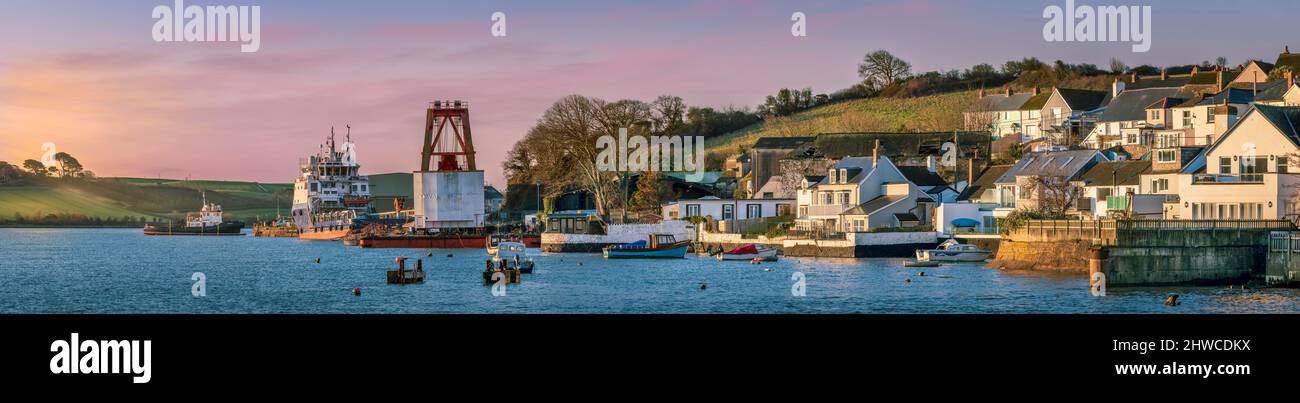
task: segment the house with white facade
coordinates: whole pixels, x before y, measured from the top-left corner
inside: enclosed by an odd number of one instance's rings
[[[844,157],[827,171],[827,175],[812,182],[813,178],[806,178],[800,191],[796,229],[806,231],[866,232],[879,228],[929,224],[931,211],[935,202],[918,186],[910,182],[888,157],[877,155],[870,157]]]
[[[1296,168],[1291,168],[1300,152],[1300,108],[1257,104],[1181,172],[1187,178],[1179,183],[1177,212],[1171,214],[1183,219],[1276,219],[1293,218],[1300,210],[1297,202],[1299,179]]]
[[[1035,177],[1062,183],[1073,182],[1094,165],[1108,159],[1097,150],[1070,150],[1066,151],[1040,152],[1027,154],[993,182],[999,207],[994,210],[994,216],[1001,218],[1018,209],[1033,210],[1039,208],[1039,202],[1045,189],[1036,189],[1033,185]]]
[[[1095,164],[1072,182],[1082,190],[1072,207],[1075,214],[1090,218],[1102,218],[1120,216],[1135,218],[1147,218],[1154,219],[1163,218],[1164,196],[1141,194],[1142,174],[1151,173],[1151,160],[1125,160],[1123,161],[1102,161]]]
[[[1294,73],[1288,71],[1284,76],[1285,80],[1277,80],[1258,85],[1259,92],[1255,100],[1259,104],[1278,106],[1300,106],[1300,87],[1295,84]]]
[[[693,217],[702,217],[717,220],[750,219],[788,215],[793,213],[794,199],[723,199],[711,196],[694,199],[677,200],[661,206],[662,217],[666,219],[687,219]]]
[[[1030,118],[1029,113],[1021,108],[1029,99],[1041,92],[1037,87],[1030,92],[1017,93],[1008,85],[1003,93],[987,95],[980,88],[979,95],[980,99],[973,105],[972,110],[963,113],[966,130],[971,131],[988,131],[994,139],[1005,137],[1014,137],[1020,140],[1024,134],[1024,122]],[[1037,119],[1037,115],[1032,118]]]

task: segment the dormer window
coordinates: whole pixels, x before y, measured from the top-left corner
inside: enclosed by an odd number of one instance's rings
[[[836,182],[836,171],[834,168],[830,168],[828,174],[828,184],[835,184]]]
[[[848,179],[847,174],[847,169],[841,168],[840,171],[840,182],[843,183],[847,183]]]

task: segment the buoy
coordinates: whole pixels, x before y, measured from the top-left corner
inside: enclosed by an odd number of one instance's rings
[[[315,263],[319,264],[321,261],[321,257],[320,259],[319,257],[315,259]]]
[[[909,285],[911,281],[909,277],[908,279],[905,279],[905,283],[909,283]]]
[[[770,272],[773,270],[769,268],[765,268],[764,271],[765,272]]]
[[[924,272],[918,272],[918,276],[923,276],[921,277],[925,276],[925,273]]]
[[[704,290],[707,288],[707,284],[702,282],[701,284],[700,282],[699,288],[700,290]]]
[[[395,263],[400,263],[402,261],[402,257],[395,257]]]
[[[427,257],[431,257],[432,256],[432,252],[428,252],[427,255]]]
[[[361,290],[359,287],[355,287],[351,289],[353,296],[360,296],[361,294]]]
[[[447,257],[448,258],[452,258],[453,256],[452,254],[448,254]]]
[[[1165,302],[1165,305],[1170,306],[1174,306],[1179,305],[1179,304],[1178,300],[1179,296],[1178,294],[1173,294],[1168,297]]]

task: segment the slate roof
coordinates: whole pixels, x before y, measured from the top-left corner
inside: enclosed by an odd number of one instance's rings
[[[1277,61],[1273,64],[1275,68],[1284,67],[1289,67],[1293,73],[1300,74],[1300,53],[1290,53],[1288,52],[1279,54]]]
[[[1108,91],[1098,91],[1079,89],[1056,88],[1056,90],[1072,110],[1081,111],[1085,111],[1095,109],[1101,106],[1108,94]]]
[[[997,179],[995,183],[1015,183],[1017,177],[1022,176],[1064,177],[1072,180],[1096,158],[1105,159],[1095,150],[1071,150],[1067,151],[1040,152],[1027,154],[1016,164]]]
[[[1151,173],[1151,160],[1125,160],[1123,161],[1104,161],[1096,164],[1081,175],[1077,180],[1084,182],[1086,186],[1132,186],[1140,184],[1140,174]],[[1113,177],[1112,172],[1116,173]]]
[[[484,185],[484,197],[486,200],[499,199],[503,199],[504,195],[493,186],[489,185]]]
[[[1274,125],[1285,135],[1298,145],[1300,145],[1300,107],[1289,107],[1262,105],[1256,105],[1255,110],[1266,118]]]
[[[1014,93],[1009,96],[1002,94],[997,94],[987,95],[979,100],[974,106],[977,110],[994,111],[1006,111],[1019,110],[1022,105],[1031,98],[1033,97],[1032,93]]]
[[[1184,103],[1188,101],[1188,99],[1182,98],[1165,97],[1147,106],[1146,109],[1167,109]]]
[[[810,142],[814,141],[815,137],[762,137],[754,144],[753,149],[793,149]]]
[[[1181,107],[1197,105],[1220,105],[1226,100],[1231,104],[1249,104],[1255,101],[1255,94],[1250,89],[1234,88],[1229,88],[1216,94],[1209,96],[1200,95],[1176,107]]]
[[[1189,84],[1192,80],[1191,74],[1176,76],[1171,74],[1166,75],[1166,79],[1160,79],[1159,76],[1153,77],[1142,77],[1135,83],[1128,83],[1125,90],[1134,90],[1160,88],[1179,88]]]
[[[1281,100],[1289,89],[1286,80],[1274,80],[1256,85],[1259,92],[1255,97],[1255,101],[1270,101]]]
[[[1014,166],[1012,165],[994,165],[985,168],[983,172],[975,179],[974,183],[966,187],[956,199],[960,201],[968,200],[972,198],[979,198],[982,193],[986,190],[994,189],[995,182],[1006,172]]]
[[[920,156],[932,146],[938,146],[953,139],[954,132],[943,132],[902,133],[894,132],[826,133],[818,135],[815,141],[807,144],[792,152],[789,157],[795,158],[817,156],[833,159],[837,159],[849,156],[872,156],[875,141],[880,140],[881,156]],[[960,132],[956,135],[963,150],[975,147],[985,151],[992,140],[987,132]]]
[[[933,186],[943,186],[948,184],[939,174],[930,171],[927,167],[919,166],[897,166],[898,169],[908,181],[918,186],[928,187]]]
[[[1178,97],[1181,93],[1179,88],[1150,88],[1146,89],[1125,90],[1111,100],[1099,117],[1098,122],[1113,122],[1145,120],[1147,107],[1164,98]]]
[[[843,215],[868,215],[904,199],[908,196],[901,195],[882,195],[852,208],[840,214]]]

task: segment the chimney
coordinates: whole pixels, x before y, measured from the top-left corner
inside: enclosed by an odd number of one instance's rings
[[[1013,94],[1013,90],[1011,86],[1007,86],[1005,90],[1005,95],[1009,97]]]
[[[1287,81],[1287,84],[1288,88],[1295,86],[1294,77],[1294,73],[1291,71],[1286,71],[1285,73],[1285,77]]]
[[[1289,46],[1284,46],[1284,54],[1289,54]]]
[[[975,177],[974,159],[968,160],[968,180],[966,186],[968,188],[973,185]]]
[[[1195,75],[1199,74],[1199,66],[1193,66],[1191,73],[1191,75]]]
[[[1130,82],[1132,83],[1136,83],[1138,79],[1138,76],[1136,72],[1134,72],[1130,74]]]
[[[985,91],[984,87],[981,87],[978,91],[977,95],[979,99],[985,97]]]
[[[1125,90],[1126,86],[1124,82],[1120,80],[1116,79],[1112,85],[1112,98],[1116,97]]]
[[[1040,95],[1041,91],[1039,87],[1034,87],[1032,90],[1032,92],[1033,96],[1037,96]]]
[[[927,167],[928,171],[932,173],[937,173],[936,164],[936,159],[935,155],[931,154],[926,157]]]
[[[1168,75],[1167,74],[1167,69],[1162,69],[1161,72],[1161,80],[1167,80]]]
[[[880,143],[879,139],[876,139],[874,145],[872,157],[872,169],[875,169],[878,163]]]
[[[1224,72],[1222,71],[1218,71],[1217,74],[1216,82],[1217,90],[1219,91],[1223,91],[1224,87]]]

